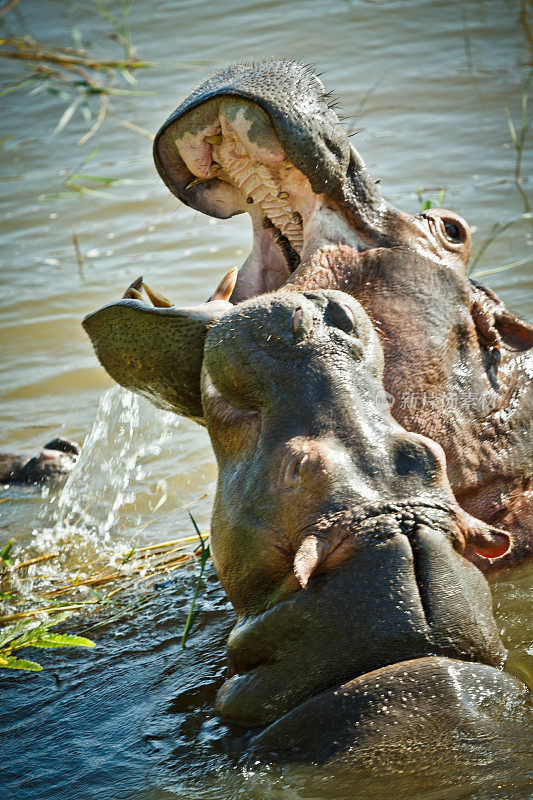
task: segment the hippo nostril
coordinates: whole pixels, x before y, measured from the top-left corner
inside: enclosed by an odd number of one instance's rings
[[[296,340],[300,340],[306,337],[312,329],[313,325],[313,320],[311,315],[307,313],[300,307],[297,307],[293,313],[292,324],[294,335]]]
[[[355,316],[353,311],[347,304],[336,302],[330,302],[327,311],[327,318],[331,324],[347,333],[354,334],[356,326]]]

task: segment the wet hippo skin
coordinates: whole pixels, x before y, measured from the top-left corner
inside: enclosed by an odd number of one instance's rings
[[[46,482],[57,483],[64,479],[74,466],[80,453],[80,447],[76,443],[60,437],[56,437],[45,445],[43,449],[35,456],[0,452],[0,484],[36,484]]]
[[[335,291],[283,290],[229,306],[225,285],[212,300],[227,309],[209,327],[205,341],[201,385],[203,414],[220,469],[212,520],[211,549],[216,571],[238,617],[228,641],[228,678],[218,693],[217,711],[227,722],[254,730],[247,752],[353,767],[395,753],[386,769],[406,754],[403,741],[427,754],[445,742],[470,751],[497,749],[505,738],[504,704],[520,702],[528,690],[520,681],[501,671],[506,656],[492,614],[487,580],[463,555],[467,546],[488,557],[502,556],[510,544],[508,535],[468,515],[456,502],[447,478],[444,453],[437,443],[401,428],[382,401],[383,355],[378,336],[367,314],[351,296]],[[84,321],[100,356],[107,353],[109,328],[105,310]],[[376,725],[383,704],[388,712],[385,725]],[[149,386],[165,395],[165,382]]]
[[[428,439],[405,431],[394,421],[387,406],[375,406],[382,380],[382,356],[374,329],[359,305],[339,292],[280,292],[241,304],[210,327],[205,344],[202,383],[204,413],[219,468],[210,547],[217,572],[239,619],[228,640],[228,678],[217,697],[217,710],[224,719],[244,727],[268,726],[248,742],[253,756],[334,764],[350,768],[375,765],[388,772],[445,747],[455,748],[455,757],[498,751],[505,739],[505,706],[527,694],[524,684],[501,670],[505,655],[492,614],[490,593],[484,576],[463,557],[465,545],[496,555],[507,547],[504,535],[464,513],[456,503],[445,474],[443,450]]]
[[[180,105],[158,132],[154,145],[155,166],[168,187],[184,204],[221,219],[245,212],[251,215],[254,237],[253,250],[241,268],[231,299],[232,303],[285,286],[342,289],[358,299],[373,319],[381,335],[385,354],[384,384],[395,417],[403,426],[437,441],[446,452],[449,478],[456,497],[465,510],[513,533],[513,546],[498,566],[518,560],[531,552],[533,531],[533,451],[531,374],[533,327],[509,312],[495,294],[466,277],[471,241],[468,224],[454,212],[434,208],[413,216],[394,209],[384,200],[342,127],[320,80],[301,64],[277,61],[231,65],[209,78]],[[199,417],[199,369],[194,380],[188,372],[187,399],[180,412]],[[480,567],[487,570],[491,563],[471,554]],[[183,340],[183,348],[198,348],[197,340]]]

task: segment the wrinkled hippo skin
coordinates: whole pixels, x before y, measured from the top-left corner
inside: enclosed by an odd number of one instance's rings
[[[428,438],[405,430],[393,418],[386,403],[375,402],[382,392],[383,359],[380,341],[368,316],[354,298],[336,291],[299,291],[292,289],[249,300],[229,310],[210,325],[205,342],[201,384],[204,417],[220,469],[212,520],[211,551],[218,576],[237,614],[237,623],[228,640],[228,678],[218,693],[217,711],[228,722],[254,729],[247,753],[354,767],[377,765],[386,771],[452,746],[455,757],[498,753],[505,736],[506,704],[520,702],[528,692],[521,682],[500,670],[506,656],[492,614],[490,594],[485,577],[462,555],[468,546],[487,556],[503,555],[509,537],[460,509],[447,482],[443,449]],[[100,318],[97,314],[85,324],[95,341]]]
[[[170,190],[188,206],[222,219],[246,211],[252,216],[254,247],[239,273],[231,303],[282,287],[342,289],[358,299],[371,316],[381,335],[385,354],[384,383],[395,418],[405,427],[437,441],[446,452],[449,480],[462,508],[513,533],[513,546],[502,563],[515,562],[532,551],[533,497],[532,359],[533,327],[509,312],[495,294],[466,277],[471,241],[468,223],[451,211],[430,209],[413,216],[394,209],[385,201],[343,129],[318,78],[298,63],[275,62],[238,64],[219,71],[198,88],[177,108],[155,137],[154,156],[157,169]],[[183,338],[181,352],[189,349],[181,412],[201,420],[197,337]],[[491,566],[485,559],[475,559],[483,569]]]
[[[17,484],[37,484],[48,482],[56,484],[62,481],[74,467],[80,452],[80,447],[76,443],[60,437],[56,437],[45,445],[37,455],[33,456],[0,452],[0,484],[4,485]]]
[[[210,535],[214,566],[239,618],[228,640],[229,677],[217,696],[217,710],[225,720],[248,727],[265,726],[248,744],[253,755],[353,766],[376,764],[389,771],[443,748],[446,742],[460,754],[468,738],[468,751],[497,752],[505,736],[505,704],[526,695],[525,686],[500,670],[505,656],[492,614],[490,593],[484,576],[461,555],[467,545],[494,556],[507,548],[506,536],[467,515],[456,503],[447,480],[441,447],[425,437],[405,431],[393,419],[386,404],[375,404],[382,388],[383,362],[380,344],[370,320],[356,301],[336,291],[294,292],[275,293],[242,303],[211,326],[205,342],[202,381],[203,412],[220,469]]]

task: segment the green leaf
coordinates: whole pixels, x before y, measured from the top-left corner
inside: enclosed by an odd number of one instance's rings
[[[39,648],[54,648],[74,646],[94,647],[95,643],[87,638],[70,634],[48,634],[31,642],[31,646]]]
[[[45,88],[46,92],[55,96],[57,96],[61,99],[70,100],[72,95],[56,87],[47,85]]]
[[[111,185],[120,179],[102,176],[89,175],[81,173],[72,173],[69,175],[69,179],[85,180],[107,184]]]
[[[71,35],[75,48],[79,50],[83,49],[82,35],[80,30],[77,26],[72,28],[71,29]]]
[[[65,128],[72,118],[74,114],[83,101],[83,96],[79,94],[67,108],[61,117],[52,134],[54,136],[56,135]]]
[[[35,671],[42,671],[42,666],[36,662],[25,659],[20,659],[14,656],[10,656],[6,659],[0,656],[0,668],[15,669]]]
[[[189,516],[192,522],[196,532],[200,540],[201,549],[200,566],[200,570],[187,619],[181,641],[181,648],[184,648],[189,633],[192,628],[198,612],[194,610],[197,597],[206,562],[210,552],[209,545],[206,545],[196,522],[192,514],[189,511]]]
[[[134,76],[127,68],[123,67],[120,70],[120,71],[125,80],[131,85],[137,85],[137,80]]]
[[[85,121],[88,122],[92,119],[92,114],[90,106],[86,99],[84,100],[81,105],[80,109]]]
[[[16,638],[17,634],[31,623],[26,619],[22,619],[15,623],[7,626],[0,632],[0,649],[4,646],[9,642]]]
[[[24,87],[38,80],[40,81],[43,79],[40,77],[34,77],[19,82],[1,91],[0,92],[0,97],[4,96],[8,94]]]
[[[0,553],[0,559],[3,561],[9,560],[11,553],[14,539],[12,538],[7,542],[3,548]]]
[[[210,556],[210,549],[209,545],[206,545],[203,550],[201,556],[201,568],[205,567],[205,565]]]
[[[123,564],[127,563],[131,558],[136,549],[135,546],[130,550],[130,552],[124,557],[123,562]]]
[[[472,273],[472,277],[474,278],[505,271],[514,268],[530,261],[529,256],[524,258],[495,267],[486,269],[478,270]]]
[[[518,139],[515,128],[514,124],[510,117],[508,115],[508,124],[513,144],[517,149],[518,147]]]

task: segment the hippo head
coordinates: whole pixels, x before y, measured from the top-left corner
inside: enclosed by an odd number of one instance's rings
[[[435,654],[501,666],[504,652],[494,624],[486,580],[461,554],[468,545],[487,557],[498,557],[508,549],[509,536],[469,516],[457,505],[446,476],[445,456],[439,445],[419,434],[407,432],[392,418],[383,386],[383,352],[370,318],[356,299],[335,290],[282,290],[231,305],[227,299],[235,280],[234,273],[219,287],[212,300],[192,312],[171,308],[152,308],[138,299],[124,300],[91,315],[84,323],[104,364],[130,376],[135,389],[170,407],[182,402],[183,392],[175,400],[176,382],[188,363],[179,343],[200,334],[204,337],[199,414],[207,426],[220,470],[212,521],[211,550],[215,567],[239,620],[229,639],[229,677],[219,693],[218,710],[228,720],[252,727],[272,721],[311,695],[344,680],[401,660]],[[122,325],[123,315],[132,313],[136,323],[128,332]],[[120,360],[120,341],[135,357]]]
[[[192,309],[181,309],[148,292],[156,307],[146,304],[134,286],[124,299],[89,316],[84,322],[102,364],[120,384],[149,396],[154,402],[204,423],[200,384],[204,340],[209,326],[234,306],[266,291],[341,289],[359,300],[374,322],[381,338],[385,357],[384,384],[395,418],[406,428],[429,437],[445,448],[449,480],[461,505],[471,513],[498,524],[505,519],[516,534],[528,512],[522,495],[531,471],[531,448],[525,435],[531,399],[525,352],[533,346],[533,328],[507,311],[495,295],[466,277],[471,244],[468,224],[452,211],[430,209],[413,216],[392,208],[381,195],[343,129],[320,80],[297,62],[242,63],[219,71],[191,94],[162,126],[154,141],[154,163],[169,189],[188,206],[223,219],[247,211],[251,216],[254,234],[253,249],[242,268],[231,272],[209,302]],[[497,431],[487,442],[486,429]]]
[[[202,400],[205,419],[220,470],[213,519],[213,554],[218,574],[239,614],[263,610],[286,594],[306,585],[309,578],[342,563],[358,544],[349,531],[387,513],[389,506],[408,511],[410,504],[452,514],[455,521],[449,535],[460,552],[470,540],[487,553],[506,547],[509,538],[466,516],[456,505],[446,477],[445,456],[440,446],[425,437],[406,431],[392,419],[383,385],[383,358],[381,344],[368,316],[358,302],[338,290],[275,292],[241,303],[211,326],[205,343],[202,376]]]
[[[382,386],[382,350],[368,315],[352,297],[336,291],[277,292],[241,303],[208,329],[201,377],[204,415],[220,471],[212,520],[211,547],[215,568],[239,619],[229,641],[230,677],[219,694],[218,709],[224,718],[251,726],[271,721],[314,692],[385,664],[431,654],[501,665],[502,651],[495,628],[485,579],[461,554],[468,543],[489,557],[500,555],[508,548],[508,536],[470,517],[457,506],[446,477],[444,452],[432,441],[403,429],[392,418]]]
[[[271,61],[233,65],[214,74],[182,103],[159,130],[154,143],[154,163],[167,186],[184,204],[215,217],[226,218],[246,211],[252,218],[254,245],[227,298],[232,304],[283,287],[340,289],[358,298],[382,331],[386,357],[395,367],[385,371],[385,387],[396,399],[399,414],[402,393],[444,395],[463,411],[475,394],[484,410],[501,406],[498,366],[502,346],[523,350],[533,343],[532,329],[505,311],[494,297],[467,279],[466,270],[471,244],[468,224],[452,211],[430,209],[413,216],[392,208],[383,198],[340,123],[322,83],[309,69],[295,62]],[[182,413],[201,418],[199,379],[202,337],[183,324],[180,350],[185,360],[184,396],[178,402]],[[441,414],[441,424],[426,408],[410,410],[408,402],[401,410],[401,422],[441,441],[456,422]],[[107,313],[115,328],[149,324],[135,312],[146,308],[126,302]],[[170,321],[165,311],[158,316],[162,337]],[[204,318],[193,313],[193,322],[210,322],[210,313]],[[149,320],[155,335],[158,321]],[[134,347],[127,357],[138,358]]]
[[[366,269],[376,271],[389,269],[388,261],[398,264],[405,255],[425,261],[424,283],[436,270],[429,265],[438,264],[464,274],[470,251],[470,235],[467,223],[451,211],[431,210],[413,217],[393,210],[381,196],[357,151],[351,146],[319,78],[297,62],[274,62],[236,64],[216,73],[183,102],[160,129],[154,143],[154,163],[167,186],[185,205],[223,219],[247,211],[252,219],[254,242],[252,251],[240,272],[232,298],[233,303],[309,276],[309,267],[316,285],[348,290],[353,280],[351,272]],[[339,265],[348,260],[348,269],[339,274]]]
[[[0,483],[5,484],[21,483],[28,484],[37,484],[46,482],[57,483],[63,479],[74,468],[80,453],[80,446],[76,443],[61,437],[56,437],[47,443],[39,453],[31,457],[15,454],[0,452]]]

